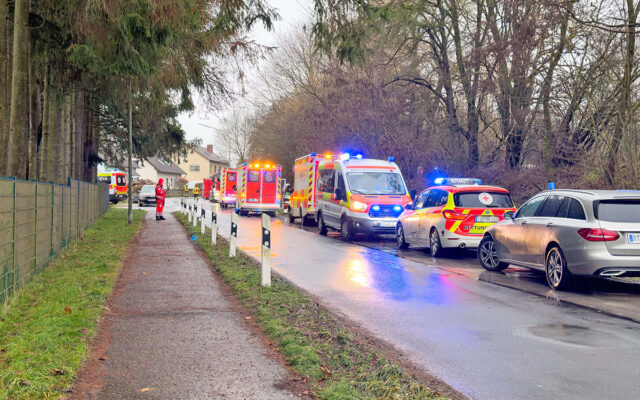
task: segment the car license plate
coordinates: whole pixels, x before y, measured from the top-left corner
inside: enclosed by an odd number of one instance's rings
[[[379,221],[377,224],[378,227],[394,227],[396,224],[396,222],[394,221]]]
[[[495,216],[476,216],[475,218],[475,222],[482,223],[494,223],[499,221],[499,218]]]
[[[627,236],[628,242],[629,244],[640,245],[640,233],[629,233]]]

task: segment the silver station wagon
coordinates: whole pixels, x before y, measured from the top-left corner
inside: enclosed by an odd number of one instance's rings
[[[504,220],[488,228],[478,248],[478,258],[483,268],[490,271],[501,271],[511,264],[544,271],[549,285],[554,289],[565,289],[571,285],[573,276],[611,277],[640,275],[640,191],[562,190],[552,190],[540,193],[529,200],[514,214],[505,215]]]

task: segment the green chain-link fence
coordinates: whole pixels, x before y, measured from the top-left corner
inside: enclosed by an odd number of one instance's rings
[[[104,184],[91,184],[83,181],[69,180],[68,185],[17,180],[10,178],[0,178],[0,305],[4,303],[36,274],[43,270],[52,258],[79,236],[108,209],[108,187]]]

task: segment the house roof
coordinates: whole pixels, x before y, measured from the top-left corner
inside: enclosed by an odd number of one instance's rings
[[[201,155],[207,159],[212,162],[216,162],[221,163],[228,164],[228,161],[222,158],[216,154],[208,151],[205,147],[199,147],[199,146],[194,148],[194,151]]]
[[[161,159],[157,157],[151,157],[146,159],[158,172],[162,173],[182,175],[186,173],[174,163],[172,161],[165,159]]]

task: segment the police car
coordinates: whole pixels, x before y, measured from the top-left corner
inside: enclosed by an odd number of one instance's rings
[[[396,235],[397,243],[400,248],[407,248],[409,244],[421,246],[429,246],[433,257],[440,255],[445,248],[476,248],[481,240],[486,229],[497,222],[504,219],[504,213],[508,211],[515,211],[515,207],[507,189],[500,187],[482,185],[481,180],[472,178],[439,178],[435,180],[437,186],[429,187],[418,195],[412,203],[407,205],[399,218],[396,228]]]

